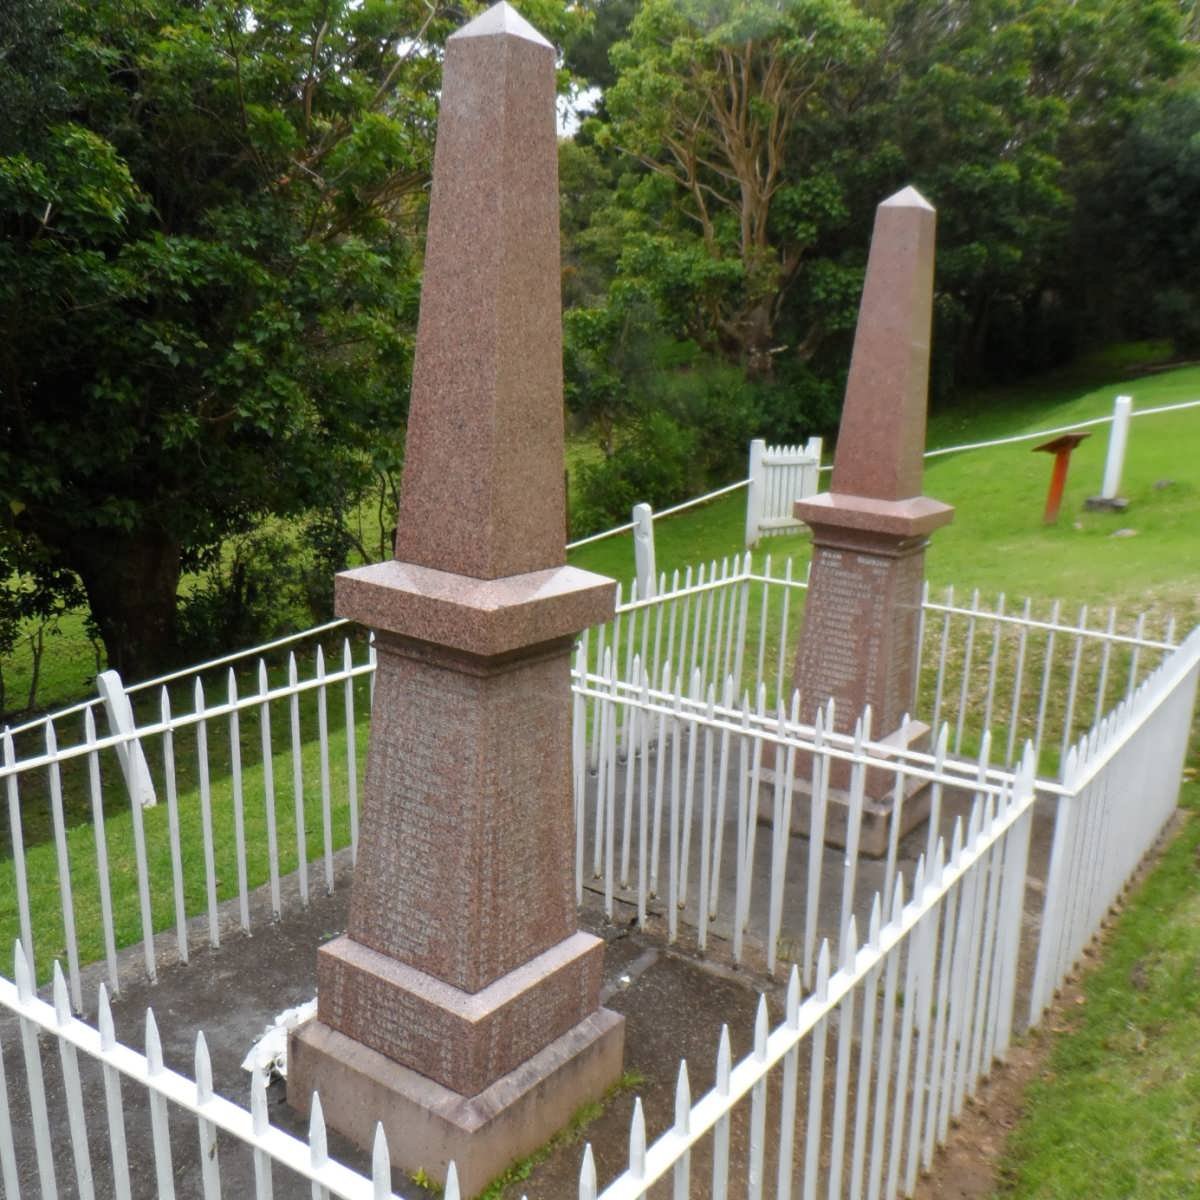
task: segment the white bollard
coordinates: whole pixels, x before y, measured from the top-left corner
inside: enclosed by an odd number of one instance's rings
[[[809,438],[804,448],[805,456],[811,460],[803,469],[801,479],[801,488],[800,495],[792,499],[807,498],[820,493],[820,468],[823,449],[823,443],[822,438],[813,436]]]
[[[132,802],[147,807],[156,805],[156,793],[145,756],[139,741],[131,740],[119,743],[115,747],[120,767]],[[122,679],[116,670],[108,670],[97,676],[97,687],[106,710],[110,731],[115,735],[136,733],[136,725]]]
[[[1118,496],[1132,412],[1132,397],[1123,395],[1115,400],[1101,493],[1086,500],[1084,507],[1089,510],[1124,510],[1128,502]]]
[[[633,532],[638,599],[648,599],[656,596],[656,583],[657,577],[653,517],[652,507],[648,504],[639,502],[632,510]]]
[[[1115,401],[1101,496],[1108,501],[1116,498],[1119,490],[1127,441],[1132,408],[1132,398],[1128,396],[1118,396]]]

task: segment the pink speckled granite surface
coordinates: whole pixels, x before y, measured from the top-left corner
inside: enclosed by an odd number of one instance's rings
[[[344,571],[335,579],[335,611],[372,628],[482,656],[493,656],[569,635],[610,618],[615,602],[615,583],[610,579],[568,566],[494,580],[482,580],[393,560]]]
[[[548,44],[517,36],[453,37],[449,40],[439,123],[395,558],[461,575],[491,579],[551,568],[564,563],[564,449],[554,51]]]
[[[379,649],[359,845],[348,932],[354,939],[472,993],[574,932],[576,921],[572,882],[573,824],[569,770],[569,662],[566,650],[485,674],[461,672]]]
[[[474,1096],[584,1019],[598,1007],[604,945],[592,935],[578,932],[478,992],[469,994],[343,936],[322,948],[318,962],[319,1018],[373,1049],[466,1096]]]
[[[601,1093],[620,1071],[621,1022],[598,1007],[603,943],[577,931],[574,888],[569,659],[574,633],[612,615],[614,582],[566,565],[554,50],[503,2],[448,40],[395,560],[344,572],[336,582],[336,610],[376,630],[377,665],[359,837],[347,932],[319,954],[319,1019],[297,1032],[305,1088],[329,1086],[348,1103],[325,1109],[329,1123],[361,1141],[388,1112],[405,1114],[394,1153],[425,1168],[429,1128],[462,1098],[509,1096],[513,1112],[491,1111],[484,1125],[443,1130],[464,1177],[481,1184],[519,1141],[508,1127],[515,1121],[539,1144],[571,1115],[537,1096],[578,1104]],[[514,1090],[506,1082],[525,1075],[537,1086]]]
[[[921,495],[932,309],[936,212],[913,188],[907,188],[879,204],[872,237],[830,487],[834,493],[886,500],[902,500]]]

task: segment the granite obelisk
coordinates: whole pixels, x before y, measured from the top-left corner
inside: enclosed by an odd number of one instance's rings
[[[378,659],[360,837],[347,932],[318,951],[318,1016],[292,1037],[288,1100],[303,1110],[318,1089],[328,1122],[364,1146],[382,1120],[395,1164],[442,1179],[452,1159],[467,1196],[547,1139],[579,1105],[601,1094],[621,1073],[624,1019],[599,1006],[603,943],[578,929],[573,894],[573,834],[569,766],[569,655],[575,633],[613,613],[613,581],[565,566],[560,292],[554,49],[503,1],[453,35],[447,43],[395,559],[338,576],[336,611],[375,630]]]
[[[928,735],[928,727],[904,717],[913,710],[925,549],[930,532],[952,520],[953,508],[922,495],[933,289],[936,213],[911,186],[882,202],[877,210],[829,492],[794,503],[794,514],[813,529],[813,558],[794,677],[805,711],[814,712],[833,698],[836,730],[849,733],[866,706],[871,706],[873,735],[899,748],[918,746]],[[893,779],[886,772],[868,772],[861,846],[866,853],[882,853],[886,846]],[[834,795],[827,835],[836,842],[844,829]],[[924,818],[922,804],[905,804],[904,821],[909,828]],[[835,769],[832,781],[836,793],[845,787],[849,773]]]

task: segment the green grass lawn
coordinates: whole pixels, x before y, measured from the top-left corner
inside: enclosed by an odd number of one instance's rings
[[[1030,1091],[1028,1115],[1011,1140],[1004,1170],[1004,1198],[1200,1196],[1200,887],[1200,784],[1191,783],[1185,829],[1124,913],[1068,1033],[1056,1038],[1048,1069]],[[1183,630],[1200,615],[1200,407],[1133,422],[1122,490],[1131,503],[1125,514],[1085,514],[1082,501],[1100,487],[1108,428],[1099,427],[1075,455],[1059,525],[1044,527],[1040,518],[1051,462],[1027,443],[933,458],[927,463],[925,491],[957,508],[954,524],[936,534],[926,562],[933,585],[1007,593],[1010,605],[1026,595],[1129,609],[1176,610]],[[1132,393],[1136,410],[1200,398],[1200,368],[1172,370],[1124,382],[1120,372],[1155,350],[1143,347],[1027,386],[984,393],[972,405],[932,417],[928,443],[934,447],[1046,429],[1109,413],[1117,392]],[[45,779],[21,783],[39,974],[65,952]],[[738,493],[663,521],[657,527],[658,566],[665,572],[742,552],[745,493]],[[81,962],[102,958],[100,894],[84,761],[79,759],[62,773]],[[107,814],[104,821],[119,946],[141,940],[132,822],[111,757],[105,767]],[[237,895],[233,794],[226,724],[214,720],[209,731],[212,766],[211,810],[218,900]],[[206,888],[194,733],[176,739],[187,912],[203,912]],[[242,719],[243,791],[249,888],[267,881],[265,789],[257,717]],[[67,621],[47,652],[43,699],[56,704],[90,693],[95,659],[80,622]],[[313,888],[321,887],[320,860],[324,850],[314,695],[301,703],[305,838]],[[293,870],[298,861],[287,713],[273,711],[274,804],[281,873]],[[155,930],[174,925],[166,803],[144,815]],[[333,847],[350,841],[341,687],[329,691]],[[572,563],[628,581],[633,575],[632,540],[625,534],[572,552]],[[0,866],[0,940],[11,942],[19,929],[10,851]],[[764,540],[755,563],[794,556],[800,574],[810,549],[805,534]],[[364,760],[365,680],[359,683],[358,771]],[[571,462],[587,460],[589,446],[572,443]],[[156,745],[146,748],[159,779]],[[177,696],[175,711],[189,708],[189,696]],[[23,685],[18,665],[9,685]]]
[[[1040,520],[1052,462],[1026,443],[935,458],[927,462],[925,492],[956,506],[954,523],[935,535],[927,557],[927,574],[934,587],[980,588],[985,596],[1060,598],[1068,603],[1176,610],[1183,621],[1200,617],[1200,560],[1191,531],[1200,528],[1200,408],[1133,420],[1122,490],[1131,505],[1124,514],[1084,513],[1083,501],[1099,489],[1107,443],[1107,426],[1097,427],[1074,455],[1061,516],[1056,526],[1044,527]],[[1200,398],[1200,367],[1166,371],[1131,380],[1120,377],[1131,364],[1153,361],[1163,347],[1146,343],[1114,348],[1066,371],[1013,387],[987,390],[929,420],[928,445],[942,447],[1051,428],[1110,413],[1116,393],[1132,393],[1136,410]],[[746,492],[740,491],[657,523],[657,564],[664,572],[742,552]],[[70,614],[49,637],[39,690],[40,705],[53,708],[89,693],[97,664],[80,615]],[[571,563],[629,582],[634,574],[632,538],[626,533],[571,552]],[[808,560],[807,534],[763,539],[755,559],[795,557],[799,566]],[[29,652],[20,649],[4,664],[11,697],[23,696],[29,685]],[[573,469],[598,453],[586,439],[572,438],[567,457]]]
[[[1054,1039],[1045,1068],[1027,1091],[1025,1115],[1009,1139],[998,1196],[1008,1200],[1182,1200],[1200,1195],[1200,863],[1200,785],[1192,781],[1184,789],[1186,824],[1143,885],[1138,889],[1104,941],[1100,964],[1083,981],[1083,1002],[1062,1018],[1068,1032],[1034,1035]]]
[[[1041,519],[1052,460],[1026,443],[931,458],[926,465],[925,492],[955,506],[954,522],[934,535],[927,557],[927,575],[935,589],[954,584],[960,595],[977,587],[989,598],[1004,591],[1010,602],[1027,596],[1133,609],[1174,609],[1185,623],[1200,614],[1200,408],[1133,419],[1121,491],[1130,503],[1124,514],[1083,512],[1084,499],[1099,491],[1107,445],[1107,426],[1098,427],[1074,454],[1059,523],[1046,527]],[[1135,410],[1200,399],[1200,368],[1186,368],[1080,390],[1081,385],[1070,381],[1033,388],[1036,401],[1017,402],[1010,392],[995,392],[991,407],[979,403],[977,421],[969,421],[957,411],[930,420],[929,444],[933,448],[1047,429],[1110,413],[1115,395],[1123,391],[1133,395]],[[743,543],[745,494],[741,491],[660,522],[656,528],[656,552],[659,571],[740,552]],[[570,561],[579,566],[630,581],[634,572],[631,536],[622,535],[572,551]],[[755,558],[807,560],[811,546],[806,534],[763,539]]]
[[[104,827],[117,949],[142,941],[133,821],[119,782],[105,790],[108,803]],[[26,865],[39,980],[48,979],[54,958],[66,965],[67,956],[54,843],[46,840],[27,846]],[[67,832],[79,960],[84,964],[104,958],[100,879],[92,823],[76,822]],[[244,718],[242,794],[248,889],[253,889],[269,880],[266,796],[257,719]],[[220,741],[226,730],[214,720],[208,738],[217,750],[210,792],[217,902],[238,896],[234,793],[230,774],[220,771]],[[174,928],[175,916],[167,802],[164,794],[156,806],[142,811],[154,931]],[[198,787],[183,788],[178,801],[185,912],[189,917],[206,911],[207,880],[203,855],[202,808]],[[302,743],[304,836],[312,890],[323,890],[324,833],[318,743],[312,738]],[[272,755],[273,803],[281,877],[295,871],[299,860],[291,749],[283,749]],[[350,843],[345,728],[334,723],[329,738],[332,851]],[[9,858],[0,868],[0,936],[9,948],[20,932],[15,881]],[[275,747],[287,743],[286,722],[275,712]],[[358,735],[357,759],[360,781],[365,747],[365,722]],[[193,774],[194,762],[181,755],[184,782]],[[108,765],[115,776],[116,764],[109,758]]]
[[[1199,529],[1200,412],[1199,408],[1134,420],[1123,490],[1132,503],[1125,515],[1083,514],[1081,501],[1098,487],[1106,440],[1103,427],[1077,453],[1059,526],[1046,529],[1039,520],[1050,462],[1024,444],[939,457],[928,462],[926,491],[957,506],[955,523],[935,535],[927,568],[933,585],[979,586],[986,594],[1006,590],[1010,605],[1023,596],[1062,596],[1069,601],[1134,608],[1174,606],[1184,625],[1196,616],[1200,574],[1195,531]],[[1101,362],[1081,374],[1046,379],[1019,390],[999,391],[978,399],[970,423],[959,410],[932,418],[929,441],[936,446],[1057,426],[1108,413],[1117,390],[1131,391],[1138,409],[1200,397],[1200,369],[1156,373],[1128,384],[1118,380],[1094,386],[1096,369],[1116,371],[1117,363]],[[740,552],[743,538],[745,495],[742,491],[660,522],[657,531],[658,562],[665,571]],[[47,673],[57,672],[64,701],[91,690],[82,686],[94,668],[91,648],[71,647],[65,634],[47,656]],[[571,553],[573,563],[627,580],[633,574],[632,541],[624,534]],[[84,767],[81,759],[63,773],[68,827],[91,820]],[[49,822],[44,783],[30,783],[23,792],[29,846],[48,838]],[[755,556],[760,566],[768,552],[777,563],[791,553],[801,573],[810,548],[806,535],[765,539]],[[182,807],[197,806],[195,757],[185,733],[177,746]],[[228,752],[222,733],[211,736],[214,780],[226,777]],[[231,800],[214,794],[215,824],[232,835]],[[315,713],[311,694],[301,707],[306,740],[313,737]],[[0,935],[16,918],[0,893]],[[573,462],[587,457],[588,446],[572,442]],[[190,695],[174,698],[176,712],[190,708]],[[226,896],[235,882],[229,871],[220,871]],[[1117,527],[1137,530],[1135,536],[1112,538]],[[256,760],[256,750],[247,743],[247,762]],[[758,604],[751,603],[751,625],[758,619]],[[253,794],[253,775],[247,774],[247,794]],[[38,748],[18,746],[20,757]]]

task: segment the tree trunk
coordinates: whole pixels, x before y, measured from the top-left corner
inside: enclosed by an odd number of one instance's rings
[[[102,535],[84,545],[73,546],[72,565],[82,579],[93,618],[104,643],[109,668],[118,670],[126,683],[144,680],[170,666],[175,637],[176,598],[180,574],[181,548],[176,541],[157,531],[144,531],[124,537]]]
[[[742,332],[742,359],[747,378],[759,380],[767,379],[773,374],[774,322],[771,301],[764,299],[744,314],[741,322]]]

